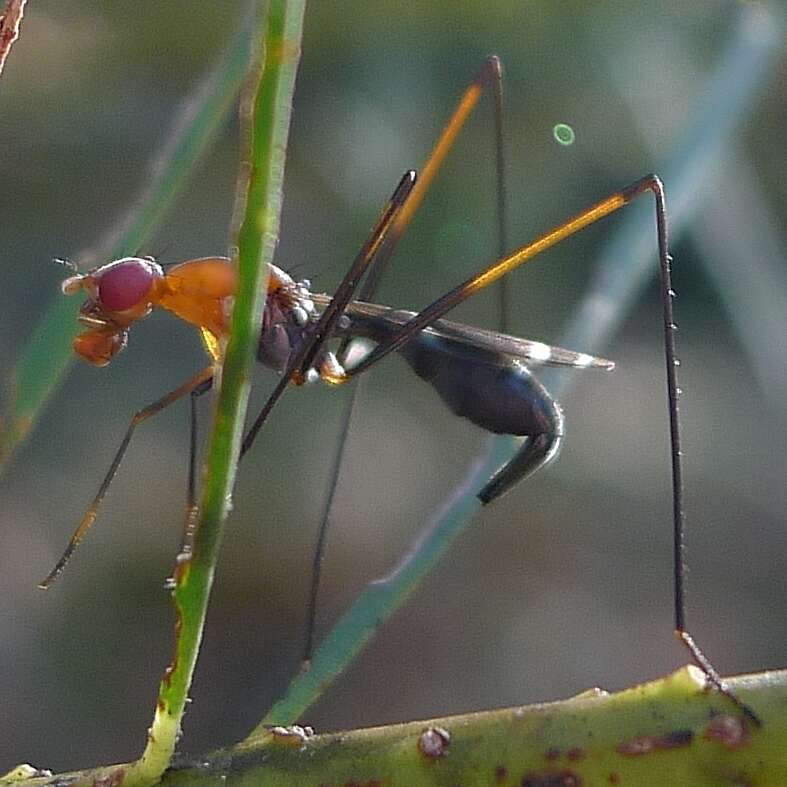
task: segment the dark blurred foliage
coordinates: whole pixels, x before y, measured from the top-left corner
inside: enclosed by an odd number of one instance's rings
[[[506,64],[512,242],[519,243],[672,157],[743,11],[732,1],[631,3],[533,2],[314,1],[309,8],[288,165],[279,263],[327,290],[334,286],[403,169],[421,164],[459,92],[490,51]],[[349,671],[306,716],[320,731],[569,696],[594,684],[614,690],[673,669],[687,659],[672,639],[670,498],[659,315],[654,284],[605,353],[620,363],[614,374],[583,373],[566,401],[568,443],[560,462],[487,510]],[[0,772],[21,760],[61,770],[138,755],[171,644],[172,615],[163,585],[178,544],[186,465],[187,407],[175,407],[140,432],[90,537],[58,585],[46,594],[37,590],[97,486],[132,411],[184,378],[202,362],[197,337],[166,315],[155,315],[135,329],[128,350],[107,370],[76,365],[3,478],[0,535]],[[62,274],[48,259],[80,253],[117,224],[145,184],[148,161],[243,19],[246,3],[35,0],[0,83],[0,263],[2,267],[0,355],[8,368],[57,291]],[[730,313],[716,280],[702,270],[714,235],[711,211],[702,210],[675,245],[686,436],[690,564],[689,622],[723,673],[785,666],[785,414],[779,381],[755,365],[761,303]],[[288,395],[241,473],[181,747],[191,753],[238,740],[282,691],[298,665],[311,553],[343,396],[317,387]],[[394,358],[367,379],[356,410],[327,557],[321,624],[324,631],[366,582],[389,568],[486,438],[454,417]],[[379,299],[405,307],[420,307],[491,258],[494,247],[492,122],[488,103],[473,117],[395,259]],[[740,180],[747,199],[725,221],[726,229],[764,227],[733,266],[757,279],[764,256],[784,280],[786,63],[777,59],[723,155],[715,197]],[[225,252],[238,154],[234,118],[149,246],[139,251],[170,261]],[[612,216],[513,276],[513,331],[550,342],[579,301],[601,245],[621,224]],[[495,325],[494,295],[485,293],[460,310],[465,321]],[[785,368],[783,332],[764,347],[776,370]],[[558,122],[572,125],[577,139],[571,147],[558,146],[551,131]],[[740,317],[756,328],[747,345],[740,339]],[[257,403],[272,383],[261,371]],[[767,289],[778,304],[787,291],[777,284]],[[633,106],[638,101],[648,132],[647,143]]]

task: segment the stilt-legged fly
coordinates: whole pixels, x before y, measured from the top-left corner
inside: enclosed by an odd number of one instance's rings
[[[465,91],[420,174],[406,172],[337,290],[331,297],[312,293],[307,281],[297,282],[277,267],[270,265],[268,289],[257,353],[258,360],[281,373],[281,378],[243,441],[241,455],[246,453],[285,388],[318,378],[337,386],[364,372],[393,351],[399,351],[417,375],[431,384],[452,411],[488,431],[524,437],[521,447],[477,493],[482,503],[489,503],[553,459],[562,445],[564,430],[562,410],[529,369],[531,365],[552,364],[580,368],[612,369],[611,361],[449,321],[443,318],[450,309],[543,251],[648,192],[654,197],[661,280],[673,471],[675,567],[675,632],[710,682],[755,722],[757,717],[725,688],[721,678],[694,642],[685,625],[681,458],[670,266],[663,185],[656,175],[649,175],[595,203],[512,253],[505,254],[501,68],[498,59],[491,56]],[[493,88],[496,100],[501,258],[416,313],[368,303],[382,271],[442,161],[486,85]],[[190,260],[165,270],[151,258],[125,257],[85,273],[76,272],[62,283],[64,294],[86,293],[78,319],[85,329],[74,341],[75,352],[95,366],[105,366],[125,346],[131,325],[159,306],[199,329],[211,364],[177,388],[136,413],[101,485],[60,560],[41,585],[51,586],[95,519],[100,504],[120,464],[137,425],[187,394],[194,398],[208,389],[221,359],[235,285],[235,268],[230,260],[219,256]],[[377,346],[355,363],[348,363],[348,340],[357,335],[370,340]],[[194,506],[194,449],[188,500]],[[327,349],[332,338],[341,342],[337,353]],[[363,276],[367,275],[358,300],[352,300]]]

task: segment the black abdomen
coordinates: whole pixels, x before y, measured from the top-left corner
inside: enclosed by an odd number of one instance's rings
[[[399,351],[418,376],[431,384],[452,411],[490,432],[522,436],[530,436],[551,432],[559,414],[557,406],[544,387],[523,364],[508,357],[464,345],[447,338],[421,333],[413,338]]]

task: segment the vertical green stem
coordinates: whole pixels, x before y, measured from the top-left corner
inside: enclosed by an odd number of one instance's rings
[[[144,753],[128,774],[136,784],[156,782],[169,763],[177,741],[202,634],[223,528],[230,506],[250,385],[248,378],[259,327],[268,263],[272,261],[278,237],[286,148],[300,47],[305,0],[271,0],[266,18],[261,12],[258,35],[264,55],[255,63],[256,88],[250,104],[250,147],[243,171],[249,174],[244,195],[240,193],[242,220],[238,234],[239,283],[232,315],[232,329],[224,360],[214,423],[208,444],[200,518],[195,533],[192,553],[179,556],[175,574],[176,639],[174,657],[160,685],[156,711]]]

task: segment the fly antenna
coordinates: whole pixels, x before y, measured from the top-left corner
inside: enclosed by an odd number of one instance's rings
[[[76,263],[66,258],[55,257],[52,260],[53,263],[60,265],[64,267],[71,272],[77,275],[80,273],[79,269]]]

